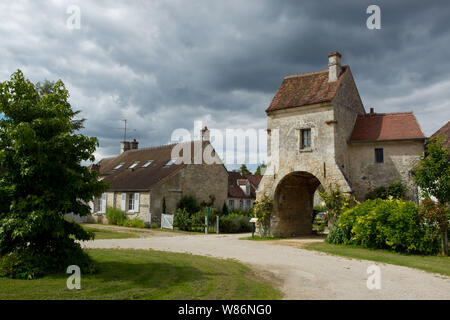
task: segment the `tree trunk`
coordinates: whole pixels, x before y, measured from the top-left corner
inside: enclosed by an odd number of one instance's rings
[[[448,246],[448,229],[445,229],[443,233],[442,234],[441,241],[442,245],[441,252],[442,250],[442,255],[447,256],[448,254],[449,249]]]

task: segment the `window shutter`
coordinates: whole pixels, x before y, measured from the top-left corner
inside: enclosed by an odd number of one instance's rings
[[[102,194],[101,203],[101,213],[105,213],[106,211],[107,198],[107,194],[105,193]]]
[[[93,201],[89,201],[89,204],[88,202],[90,209],[91,213],[94,213],[94,202]]]
[[[122,211],[126,211],[126,193],[122,193],[121,200],[121,209]]]
[[[140,211],[139,208],[140,210],[139,205],[139,193],[135,193],[135,197],[134,212],[138,212]]]

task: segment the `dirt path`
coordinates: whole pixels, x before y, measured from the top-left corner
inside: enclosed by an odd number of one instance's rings
[[[147,238],[103,240],[98,240],[82,243],[85,248],[120,248],[151,249],[175,252],[181,252],[220,258],[232,258],[253,266],[259,275],[269,279],[285,293],[285,299],[450,299],[450,278],[432,274],[422,271],[405,267],[367,261],[353,260],[301,249],[294,240],[288,246],[276,242],[252,241],[238,240],[244,235],[183,235],[171,233],[170,237],[157,235]],[[381,269],[381,290],[369,290],[366,285],[368,276],[367,267],[376,263]]]

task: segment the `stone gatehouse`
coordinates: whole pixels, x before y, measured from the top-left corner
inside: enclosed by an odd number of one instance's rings
[[[279,236],[288,236],[306,235],[312,233],[312,211],[314,194],[320,185],[328,189],[339,187],[341,191],[354,195],[357,200],[364,200],[366,193],[376,187],[388,184],[396,180],[402,180],[407,186],[407,196],[409,200],[417,200],[417,189],[413,184],[411,172],[413,166],[423,152],[425,138],[415,117],[412,112],[383,114],[375,113],[373,109],[366,113],[349,66],[340,66],[341,55],[337,52],[333,52],[328,55],[328,69],[323,71],[289,76],[285,77],[266,112],[267,116],[268,145],[268,155],[271,160],[269,173],[264,176],[258,189],[257,198],[266,195],[274,200],[274,216],[272,226],[272,234]]]

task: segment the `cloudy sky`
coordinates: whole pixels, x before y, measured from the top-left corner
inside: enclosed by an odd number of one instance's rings
[[[192,130],[196,119],[212,128],[266,128],[265,111],[285,75],[323,70],[327,68],[327,52],[338,51],[342,54],[342,63],[350,65],[366,110],[373,106],[377,112],[414,111],[425,134],[430,135],[450,119],[450,1],[369,1],[359,0],[321,1],[209,0],[141,1],[21,0],[9,1],[1,0],[0,7],[0,81],[7,80],[13,72],[20,68],[32,82],[62,79],[70,91],[72,107],[79,110],[87,120],[84,134],[99,137],[100,147],[96,154],[97,158],[119,154],[119,141],[123,139],[123,119],[128,119],[129,137],[139,139],[141,148],[168,143],[173,130],[177,128]],[[370,30],[366,27],[367,7],[376,3],[381,9],[381,30]],[[67,21],[76,22],[68,11],[71,4],[77,6],[81,12],[80,29],[68,28]]]

